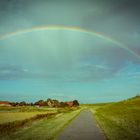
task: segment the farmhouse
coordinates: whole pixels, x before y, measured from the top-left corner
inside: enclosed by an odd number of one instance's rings
[[[73,101],[68,101],[70,102],[65,102],[66,105],[72,107],[73,105]]]
[[[59,101],[57,100],[52,99],[48,98],[47,101],[48,106],[51,107],[60,107],[61,106]]]
[[[11,106],[10,102],[6,101],[0,101],[0,106]]]
[[[47,101],[48,106],[51,107],[62,107],[67,106],[71,107],[75,106],[79,106],[79,104],[77,100],[65,102],[59,102],[58,100],[50,99],[50,97]]]
[[[79,102],[76,100],[73,101],[65,102],[66,105],[70,107],[77,106],[79,106]]]

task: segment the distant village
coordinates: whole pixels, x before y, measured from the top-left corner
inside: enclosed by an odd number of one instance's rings
[[[14,106],[12,107],[21,106],[30,106],[41,107],[45,106],[52,107],[75,107],[79,106],[79,102],[76,100],[65,102],[61,102],[57,100],[48,98],[47,100],[40,100],[34,103],[28,103],[24,101],[20,102],[12,102],[4,101],[0,101],[0,106]]]

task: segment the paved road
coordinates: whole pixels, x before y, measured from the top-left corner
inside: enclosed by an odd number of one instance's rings
[[[105,140],[105,138],[99,127],[98,127],[96,122],[92,115],[92,114],[89,110],[85,110],[83,111],[64,129],[56,139],[57,140]]]

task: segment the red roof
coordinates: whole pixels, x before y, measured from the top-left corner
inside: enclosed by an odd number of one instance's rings
[[[7,105],[8,104],[9,106],[10,102],[6,101],[0,101],[0,104],[6,104]]]
[[[71,107],[73,106],[73,101],[68,101],[70,102],[66,102],[64,103]]]

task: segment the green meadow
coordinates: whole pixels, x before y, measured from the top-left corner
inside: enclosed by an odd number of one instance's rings
[[[33,117],[39,114],[45,114],[49,112],[3,112],[1,113],[0,114],[0,124],[3,124],[9,122],[17,121],[18,120],[22,120]]]
[[[91,107],[90,105],[90,107],[99,125],[103,131],[106,136],[108,140],[140,140],[140,96],[136,96],[136,97],[126,100],[120,102],[105,104],[96,104]]]
[[[1,140],[23,140],[27,139],[32,140],[51,140],[55,138],[76,116],[84,109],[90,109],[96,119],[97,122],[99,126],[102,130],[108,140],[140,140],[140,96],[137,96],[123,101],[117,102],[108,103],[90,104],[85,104],[78,107],[51,108],[47,107],[41,107],[29,106],[23,107],[25,106],[19,107],[20,106],[14,107],[0,107],[0,136]]]
[[[24,139],[37,140],[39,139],[44,140],[50,140],[54,138],[70,121],[80,113],[81,109],[81,108],[72,107],[72,108],[67,107],[65,108],[57,108],[41,107],[39,108],[33,107],[28,106],[30,107],[25,106],[27,107],[1,107],[0,110],[0,134],[1,140],[26,140]]]

